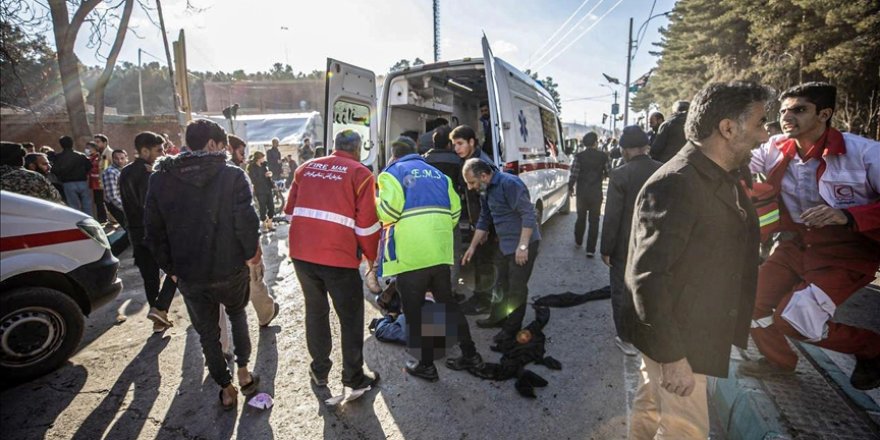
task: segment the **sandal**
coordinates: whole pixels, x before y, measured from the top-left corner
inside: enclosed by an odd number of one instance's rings
[[[224,395],[223,391],[225,390],[221,388],[219,392],[219,398],[221,406],[224,411],[229,411],[233,409],[237,406],[237,399],[233,399],[233,402],[230,404],[224,404],[224,400],[223,399]]]
[[[240,390],[242,395],[249,396],[255,393],[259,384],[260,379],[258,375],[251,373],[251,380],[248,384],[244,385],[240,385]]]

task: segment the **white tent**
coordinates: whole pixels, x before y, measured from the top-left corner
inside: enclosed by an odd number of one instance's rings
[[[282,145],[299,146],[305,138],[310,138],[313,144],[323,137],[323,120],[319,112],[309,112],[307,113],[293,113],[254,115],[242,115],[237,117],[234,122],[235,129],[234,133],[245,140],[250,145],[270,145],[272,139],[277,137]],[[231,133],[230,122],[221,115],[210,116],[200,115],[194,115],[195,118],[206,118],[218,123]]]

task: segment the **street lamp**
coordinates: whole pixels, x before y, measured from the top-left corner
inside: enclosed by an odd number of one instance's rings
[[[600,83],[600,85],[605,87],[612,91],[613,96],[614,100],[610,114],[611,121],[609,125],[610,125],[612,136],[616,135],[615,134],[616,126],[616,118],[619,111],[619,105],[617,102],[618,95],[618,91],[613,88],[608,84]]]
[[[636,41],[634,41],[632,32],[633,26],[633,18],[630,18],[629,25],[629,33],[627,45],[628,46],[627,63],[624,106],[624,117],[623,121],[625,127],[628,123],[629,99],[631,73],[631,64],[634,57],[632,50]],[[653,19],[662,16],[667,16],[673,11],[668,11],[663,13],[657,14],[650,17],[641,25],[636,35],[640,34],[647,24]]]

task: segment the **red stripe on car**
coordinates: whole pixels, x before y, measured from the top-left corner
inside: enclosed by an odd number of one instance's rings
[[[67,230],[63,230],[23,235],[0,238],[0,251],[4,252],[17,250],[65,243],[87,239],[90,239],[84,232],[79,229],[71,229]]]

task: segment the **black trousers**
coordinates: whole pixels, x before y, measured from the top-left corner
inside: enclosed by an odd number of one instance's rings
[[[332,347],[332,339],[329,320],[330,307],[327,298],[329,294],[340,323],[343,365],[342,378],[343,385],[354,388],[364,381],[363,364],[364,300],[362,279],[357,269],[326,266],[293,259],[294,268],[304,294],[306,318],[306,337],[308,350],[312,359],[311,369],[319,378],[326,378],[332,366],[330,358]]]
[[[259,208],[259,214],[260,220],[265,221],[274,218],[274,202],[272,193],[255,193]]]
[[[632,342],[632,334],[635,324],[635,309],[632,297],[625,285],[625,270],[626,260],[611,259],[610,277],[611,299],[613,318],[617,335],[625,342]]]
[[[587,226],[587,220],[589,220],[586,248],[586,252],[595,254],[599,231],[601,208],[603,198],[601,194],[583,194],[578,193],[576,197],[576,203],[577,217],[575,225],[575,241],[579,246],[583,241],[584,233]]]
[[[96,210],[96,220],[101,223],[107,222],[107,212],[104,200],[104,190],[93,190],[93,197]]]
[[[476,354],[475,346],[470,333],[468,323],[452,296],[452,292],[450,280],[450,267],[446,265],[439,265],[421,269],[397,274],[397,288],[400,295],[408,329],[408,348],[421,351],[420,362],[424,364],[430,364],[434,361],[435,350],[444,347],[446,337],[455,336],[459,343],[463,354],[469,356]],[[431,333],[438,334],[440,330],[438,325],[444,325],[443,336],[424,336],[425,330],[423,323],[423,305],[425,305],[425,293],[431,291],[437,305],[445,305],[443,316],[431,320],[432,329]]]
[[[515,254],[503,256],[503,262],[498,266],[502,297],[502,301],[496,305],[491,316],[507,317],[501,329],[510,334],[518,332],[521,328],[525,314],[528,296],[528,284],[539,250],[540,240],[530,243],[528,261],[522,267],[515,262]]]
[[[240,368],[248,366],[251,350],[251,344],[245,307],[249,304],[250,271],[247,266],[242,266],[238,271],[225,279],[208,282],[190,283],[180,278],[180,288],[193,326],[199,335],[204,356],[212,379],[221,387],[225,387],[231,383],[232,376],[221,348],[219,323],[220,313],[220,305],[224,306],[230,321],[236,365]]]
[[[170,276],[166,276],[160,287],[160,269],[158,264],[149,249],[142,244],[133,244],[133,249],[134,263],[138,267],[144,283],[144,288],[147,300],[150,306],[162,311],[168,311],[170,304],[177,289],[177,284],[172,280]]]
[[[497,240],[497,235],[491,232],[485,243],[477,247],[473,257],[474,271],[474,296],[488,303],[492,298],[492,293],[498,285],[498,271],[497,267],[502,259]]]

